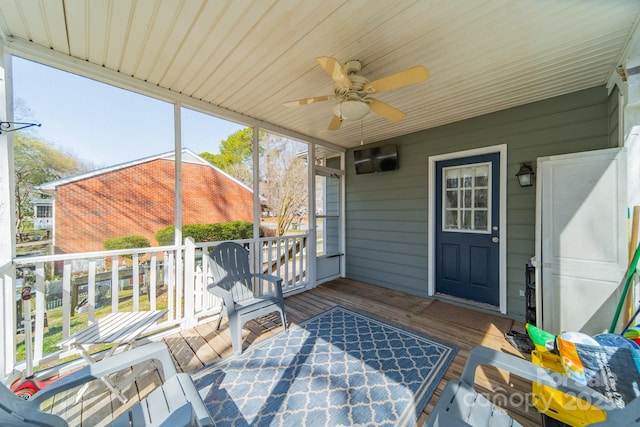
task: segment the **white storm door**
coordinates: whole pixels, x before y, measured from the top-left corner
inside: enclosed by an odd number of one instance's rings
[[[564,331],[581,331],[588,334],[599,334],[608,328],[615,312],[620,293],[619,285],[627,267],[626,228],[626,160],[624,149],[614,148],[538,159],[537,178],[538,179],[536,217],[538,236],[536,240],[536,255],[538,267],[538,314],[542,328],[555,334]]]

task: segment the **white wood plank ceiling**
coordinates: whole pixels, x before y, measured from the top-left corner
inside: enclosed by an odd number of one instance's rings
[[[326,0],[320,1],[258,0],[0,0],[0,26],[7,40],[32,43],[202,101],[312,137],[346,147],[378,141],[606,83],[616,69],[630,54],[629,45],[636,42],[640,17],[640,0],[395,0]],[[363,64],[362,74],[373,80],[422,63],[430,72],[428,81],[379,94],[375,97],[407,113],[405,119],[394,124],[371,112],[361,121],[345,122],[338,131],[327,131],[336,100],[291,108],[282,106],[285,101],[333,93],[333,82],[314,60],[319,56],[333,56],[341,62],[358,58]]]

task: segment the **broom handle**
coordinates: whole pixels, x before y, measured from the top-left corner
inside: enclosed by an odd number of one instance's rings
[[[638,260],[640,257],[640,246],[639,244],[635,251],[634,256],[629,267],[627,271],[624,288],[620,299],[612,322],[609,329],[608,333],[614,333],[615,328],[618,322],[619,318],[621,312],[632,281],[634,275],[636,271]]]
[[[634,206],[631,225],[631,233],[628,246],[628,266],[632,261],[633,255],[633,251],[638,239],[638,230],[640,219],[640,206]],[[627,323],[631,318],[629,317],[635,309],[635,294],[633,286],[629,291],[622,312],[622,322]]]
[[[631,230],[631,234],[629,242],[629,264],[632,261],[631,252],[635,246],[638,238],[638,230],[640,219],[640,206],[634,206],[633,210]]]

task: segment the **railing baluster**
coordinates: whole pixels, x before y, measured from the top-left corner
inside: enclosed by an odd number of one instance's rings
[[[95,314],[96,292],[96,282],[95,278],[96,274],[96,260],[92,258],[89,262],[88,277],[88,288],[87,305],[89,318],[89,322],[95,322]]]
[[[148,288],[149,294],[150,310],[156,310],[157,280],[157,252],[152,252],[150,257],[149,270],[149,281]]]
[[[265,255],[267,260],[266,265],[267,263],[268,269],[267,274],[272,275],[277,275],[278,254],[274,247],[274,241],[263,241],[262,244],[266,249]],[[269,288],[264,291],[270,293],[274,291],[273,284],[270,282],[265,282],[268,287]]]
[[[203,311],[207,311],[211,309],[212,305],[211,294],[207,290],[207,284],[208,264],[207,260],[208,252],[208,246],[201,246],[202,255],[201,272],[200,282],[197,284],[202,288],[203,302]]]
[[[198,313],[202,312],[204,305],[204,296],[202,283],[203,283],[202,267],[199,263],[196,268],[194,280],[195,300],[195,312]]]
[[[183,296],[184,292],[183,287],[184,284],[182,278],[183,278],[183,274],[178,275],[177,272],[182,271],[181,269],[185,266],[182,262],[182,256],[174,252],[173,255],[173,260],[171,277],[173,281],[174,285],[175,293],[175,300],[176,302],[175,307],[175,311],[176,319],[179,320],[183,318]]]
[[[167,259],[166,266],[164,270],[165,280],[166,285],[167,283],[168,293],[169,317],[170,320],[174,320],[177,318],[176,309],[176,294],[177,292],[175,288],[174,260],[175,253],[172,251],[167,253]]]
[[[119,311],[119,272],[118,263],[119,261],[118,256],[113,256],[111,266],[112,266],[111,277],[111,310],[113,314]]]
[[[300,270],[300,276],[298,281],[297,284],[301,284],[303,283],[305,278],[304,276],[308,270],[305,268],[303,253],[304,255],[304,249],[306,245],[306,238],[307,237],[303,236],[299,238],[298,253],[297,251],[296,256],[299,256]]]
[[[40,262],[36,264],[35,273],[36,284],[35,307],[35,328],[34,351],[33,357],[36,364],[42,358],[43,354],[44,328],[44,322],[46,306],[45,275],[44,262]]]
[[[289,289],[293,287],[297,284],[296,278],[298,267],[296,263],[296,254],[297,250],[296,243],[296,237],[294,236],[289,238],[287,242],[288,246],[288,251],[289,257],[287,261],[290,266],[290,269],[288,277],[288,283]]]
[[[133,296],[133,312],[139,312],[140,294],[139,271],[139,260],[137,252],[132,258],[132,274]]]
[[[70,326],[71,310],[75,309],[71,305],[71,273],[72,273],[70,260],[65,260],[63,266],[63,292],[62,296],[63,304],[63,338],[69,337],[70,333]]]
[[[192,327],[194,323],[195,305],[195,294],[194,290],[195,282],[195,241],[190,237],[185,238],[184,265],[184,318],[186,327]]]

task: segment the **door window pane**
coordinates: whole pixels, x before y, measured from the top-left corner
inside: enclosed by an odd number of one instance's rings
[[[472,222],[471,224],[472,218],[472,212],[469,210],[464,210],[463,212],[462,210],[462,215],[463,219],[461,228],[467,230],[472,229]]]
[[[481,187],[485,186],[485,188],[488,184],[488,175],[481,175],[475,177],[475,183],[476,187]]]
[[[445,222],[450,229],[457,229],[458,227],[458,212],[454,210],[451,210],[446,212],[446,218]]]
[[[487,212],[485,211],[476,211],[474,217],[474,229],[486,229],[487,227]]]
[[[458,204],[458,193],[455,189],[454,191],[447,191],[446,194],[447,199],[446,200],[446,208],[457,208]]]
[[[453,173],[455,172],[450,173],[446,172],[445,173],[446,188],[450,188],[453,189],[458,187],[458,172]]]
[[[461,207],[463,207],[468,208],[472,206],[472,190],[467,190],[463,191],[463,203]]]
[[[490,228],[489,220],[490,216],[489,208],[490,204],[490,163],[482,163],[478,164],[443,168],[443,227],[444,231],[459,231],[488,233]]]
[[[454,208],[454,209],[458,207],[458,192],[459,191],[456,190],[452,191],[447,191],[447,203],[446,207],[449,208]]]
[[[477,189],[474,194],[475,200],[474,204],[476,208],[486,208],[488,205],[488,190],[484,189]]]

